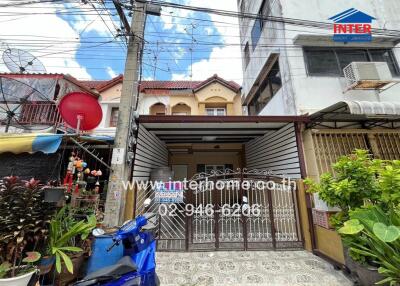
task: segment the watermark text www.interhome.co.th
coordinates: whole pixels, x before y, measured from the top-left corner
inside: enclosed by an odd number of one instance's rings
[[[130,189],[145,190],[158,190],[166,187],[169,189],[179,189],[185,191],[190,190],[196,192],[201,192],[209,190],[242,190],[246,191],[251,190],[261,191],[266,190],[289,190],[293,191],[297,189],[296,180],[292,179],[289,177],[283,177],[278,180],[266,180],[250,178],[236,179],[229,179],[211,180],[207,177],[203,180],[189,180],[185,179],[178,181],[171,180],[167,181],[136,180],[128,181],[121,181],[122,187],[126,190]]]

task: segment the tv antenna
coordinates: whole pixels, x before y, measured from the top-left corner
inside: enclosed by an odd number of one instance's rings
[[[197,24],[196,24],[192,22],[190,25],[191,32],[190,34],[187,28],[183,29],[191,36],[191,45],[189,49],[190,53],[190,59],[191,63],[190,68],[190,81],[194,80],[193,79],[193,52],[194,44],[198,42],[197,41],[194,37],[194,31],[197,27]]]
[[[12,48],[7,48],[3,53],[2,58],[4,63],[9,70],[13,73],[45,73],[46,71],[45,67],[39,59],[30,53],[26,51],[18,49]]]
[[[0,125],[6,125],[4,130],[7,134],[11,126],[17,129],[30,130],[44,130],[52,127],[57,118],[54,117],[56,113],[52,112],[52,100],[37,89],[22,81],[13,78],[5,77],[0,77]]]

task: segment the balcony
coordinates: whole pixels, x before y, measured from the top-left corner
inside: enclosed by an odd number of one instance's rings
[[[58,125],[62,120],[55,103],[48,103],[50,102],[43,103],[39,103],[27,103],[21,106],[21,110],[20,114],[19,123],[23,125],[50,125],[48,126]]]

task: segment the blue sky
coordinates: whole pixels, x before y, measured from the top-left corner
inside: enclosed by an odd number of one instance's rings
[[[35,4],[35,6],[6,8],[10,13],[9,18],[3,17],[0,22],[0,39],[3,48],[10,47],[28,50],[43,62],[48,72],[68,73],[78,78],[85,79],[108,79],[123,72],[124,68],[126,52],[126,46],[121,37],[116,41],[113,37],[118,33],[119,19],[112,5],[106,10],[104,6],[96,5],[96,12],[90,5],[77,3],[70,4]],[[145,37],[146,41],[143,62],[143,79],[174,80],[191,79],[190,74],[193,69],[192,80],[201,80],[209,77],[216,73],[229,80],[234,80],[241,83],[242,72],[241,67],[240,50],[238,46],[220,45],[224,43],[240,43],[237,19],[179,9],[163,8],[161,17],[148,16],[146,24]],[[173,2],[195,6],[210,7],[217,9],[236,10],[236,0],[174,0]],[[24,17],[14,18],[17,13],[27,13]],[[6,70],[4,66],[0,65],[0,70]],[[218,24],[214,21],[222,22],[228,24]]]

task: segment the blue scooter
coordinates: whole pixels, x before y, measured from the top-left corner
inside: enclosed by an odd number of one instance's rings
[[[155,240],[156,218],[156,214],[152,213],[146,213],[123,224],[113,236],[113,244],[107,250],[107,252],[121,243],[123,244],[123,257],[115,264],[102,268],[87,275],[82,280],[75,283],[74,286],[88,286],[92,285],[113,286],[159,286],[159,280],[155,271],[156,266],[155,259],[156,244]],[[104,234],[103,230],[97,229],[94,231],[95,236]]]

